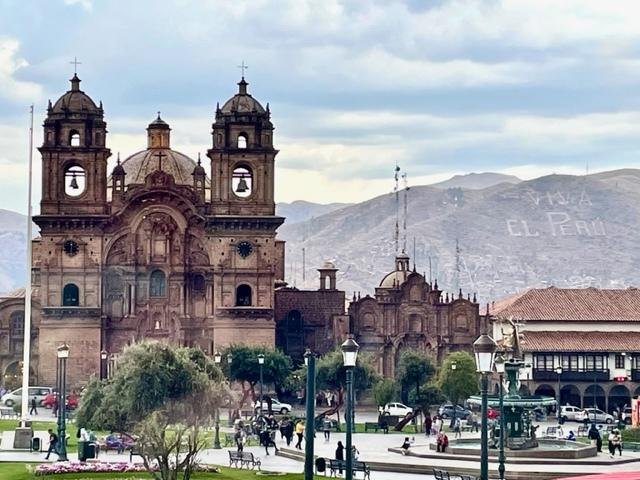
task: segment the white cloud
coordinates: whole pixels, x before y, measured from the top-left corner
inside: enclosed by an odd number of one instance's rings
[[[88,11],[92,11],[93,5],[92,0],[64,0],[65,5],[67,5],[72,6],[77,5],[81,6],[84,10]]]
[[[42,95],[42,87],[36,83],[17,79],[16,76],[19,70],[29,66],[28,62],[25,59],[18,57],[19,43],[17,39],[6,37],[0,37],[0,98],[11,102],[32,101],[36,101],[40,99]]]

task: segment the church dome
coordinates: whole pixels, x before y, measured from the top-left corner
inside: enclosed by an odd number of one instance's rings
[[[89,96],[79,89],[80,80],[75,73],[74,77],[70,80],[71,84],[71,89],[64,94],[58,99],[50,110],[50,113],[78,113],[101,114],[102,111]]]
[[[407,279],[411,272],[409,268],[410,256],[403,251],[395,256],[395,270],[387,274],[382,280],[379,286],[381,288],[396,288],[403,284]]]
[[[125,172],[125,180],[126,184],[143,184],[147,175],[157,170],[161,170],[173,176],[176,184],[193,186],[193,172],[197,165],[195,161],[182,153],[166,148],[151,148],[136,153],[130,156],[121,163],[121,165]]]
[[[239,92],[228,100],[221,108],[221,113],[252,113],[252,112],[264,114],[265,110],[262,105],[249,94],[247,92],[247,86],[248,84],[243,77],[238,84],[239,88]]]

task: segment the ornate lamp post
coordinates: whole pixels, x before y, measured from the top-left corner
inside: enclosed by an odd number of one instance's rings
[[[505,416],[503,411],[504,409],[504,391],[503,384],[505,369],[505,358],[500,354],[496,356],[494,361],[495,369],[499,377],[499,411],[500,415],[499,419],[500,423],[499,454],[498,460],[499,464],[498,470],[500,480],[504,480],[505,470],[505,453],[504,449],[505,441]]]
[[[557,375],[557,412],[556,412],[558,424],[562,424],[561,406],[560,383],[563,370],[562,366],[559,366],[555,368],[555,372]]]
[[[100,360],[101,358],[100,367],[100,379],[102,380],[107,377],[106,376],[106,362],[108,357],[108,353],[105,349],[100,352]]]
[[[213,449],[221,449],[220,439],[219,435],[220,417],[219,406],[216,406],[215,419],[215,433]],[[217,350],[214,355],[214,360],[215,364],[219,366],[221,362],[221,355]]]
[[[315,420],[315,355],[308,348],[304,355],[304,361],[307,368],[306,391],[306,417],[305,442],[304,480],[313,480],[314,474],[314,442]]]
[[[264,353],[263,355],[262,353],[258,355],[259,370],[260,378],[260,387],[259,410],[259,416],[262,417],[263,415],[263,367],[265,359]]]
[[[349,334],[347,339],[341,346],[343,357],[343,363],[346,370],[347,401],[346,422],[347,431],[346,432],[346,480],[353,480],[353,463],[352,440],[352,427],[353,419],[352,415],[353,403],[353,370],[356,364],[359,346],[353,337],[353,334]]]
[[[487,414],[488,400],[487,396],[488,392],[488,375],[492,372],[493,368],[494,358],[497,347],[497,343],[488,334],[483,334],[474,342],[473,347],[475,356],[477,372],[481,374],[481,403],[482,407],[481,432],[481,452],[480,475],[480,480],[489,480],[488,471],[488,433]]]
[[[66,363],[69,356],[69,349],[68,345],[64,344],[57,348],[57,354],[59,375],[58,396],[59,394],[57,426],[59,446],[58,453],[58,457],[59,461],[68,461],[66,449],[66,367]]]
[[[453,408],[452,419],[451,417],[450,427],[452,430],[455,426],[457,405],[458,398],[454,399],[450,399],[452,400]],[[452,372],[455,372],[457,368],[457,364],[454,362],[451,363],[451,368]]]

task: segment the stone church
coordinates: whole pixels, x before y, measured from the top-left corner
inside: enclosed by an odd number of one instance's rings
[[[307,346],[322,354],[343,341],[350,328],[363,348],[378,357],[380,372],[392,377],[400,350],[407,347],[423,349],[437,360],[450,349],[469,349],[484,324],[476,302],[462,298],[442,298],[442,293],[409,267],[409,257],[398,255],[395,270],[385,277],[373,297],[354,298],[346,312],[345,292],[338,289],[335,266],[329,261],[319,269],[320,285],[317,290],[301,291],[284,283],[284,243],[276,238],[276,231],[285,219],[276,215],[274,201],[275,149],[269,104],[265,107],[248,93],[248,84],[242,77],[237,93],[216,108],[211,129],[211,147],[204,158],[193,159],[171,148],[171,127],[160,115],[147,126],[147,147],[122,160],[108,173],[107,164],[110,155],[104,109],[80,89],[80,79],[74,74],[69,90],[47,109],[42,147],[42,196],[39,215],[33,217],[41,233],[33,242],[32,384],[51,385],[55,382],[55,349],[65,341],[69,346],[68,374],[71,385],[85,382],[92,373],[106,375],[125,345],[144,338],[167,340],[183,345],[200,346],[208,355],[231,343],[277,345],[299,362]],[[0,366],[5,384],[20,376],[20,367],[24,293],[16,292],[0,300]],[[209,162],[210,178],[202,162]],[[100,360],[103,351],[108,353],[107,361]]]

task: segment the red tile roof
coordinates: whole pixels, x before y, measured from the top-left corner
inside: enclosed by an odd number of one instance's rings
[[[640,352],[640,332],[604,332],[596,331],[588,332],[566,331],[529,331],[523,330],[522,350],[526,352],[567,352],[571,351],[580,352]]]
[[[625,321],[640,322],[640,290],[636,288],[618,289],[598,289],[594,288],[578,289],[564,289],[553,287],[541,289],[531,289],[502,299],[493,303],[489,312],[497,318],[531,321],[541,320],[550,321]]]

